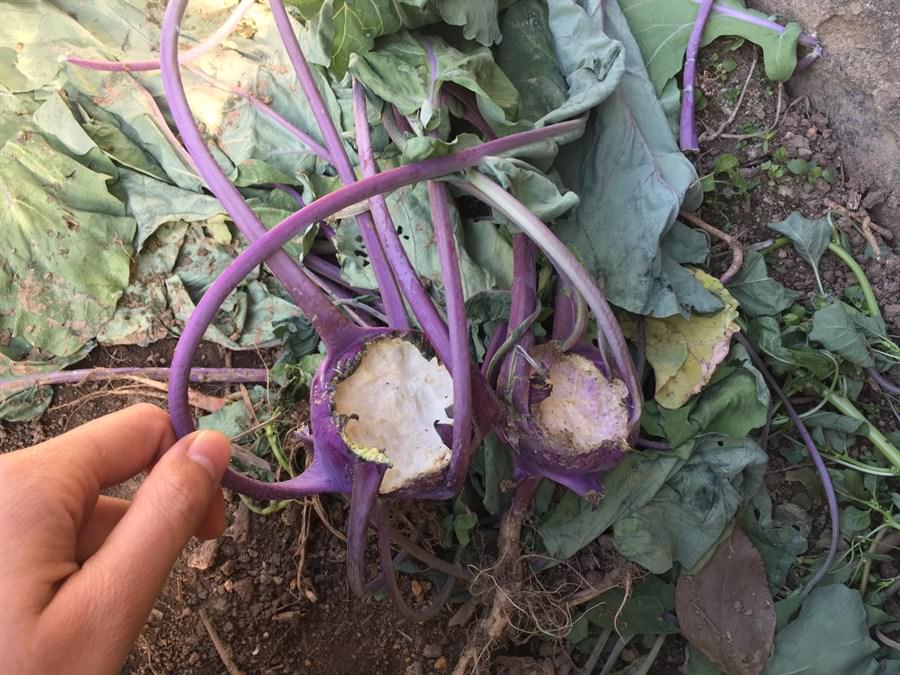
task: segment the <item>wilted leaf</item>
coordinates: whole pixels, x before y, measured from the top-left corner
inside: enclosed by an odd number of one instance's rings
[[[661,406],[671,409],[679,408],[708,383],[719,364],[728,356],[731,336],[739,330],[736,320],[738,315],[737,302],[714,277],[700,270],[691,270],[695,277],[722,301],[724,309],[711,315],[694,314],[689,318],[677,315],[663,319],[648,317],[645,322],[646,358],[654,369],[656,384],[655,399]]]
[[[435,0],[436,7],[444,21],[451,25],[462,27],[464,37],[485,46],[489,46],[501,42],[502,36],[498,20],[499,5],[498,0]]]
[[[772,597],[769,590],[762,560],[750,541],[739,527],[735,527],[730,537],[719,545],[718,549],[697,575],[679,577],[676,589],[676,609],[682,634],[718,667],[729,675],[758,675],[764,667],[772,651],[776,619]]]
[[[782,222],[770,224],[770,228],[788,237],[792,242],[799,255],[810,264],[818,279],[818,264],[830,241],[832,230],[831,226],[825,218],[815,220],[807,219],[798,212],[794,212]]]
[[[624,44],[625,72],[615,92],[606,99],[591,117],[583,140],[563,146],[555,166],[565,185],[575,191],[582,200],[576,209],[556,226],[557,234],[576,251],[592,276],[604,278],[607,297],[618,306],[635,313],[664,317],[693,311],[712,312],[721,309],[721,302],[682,267],[665,247],[666,234],[673,228],[683,200],[694,206],[699,200],[697,176],[692,163],[681,153],[647,75],[636,43],[616,2],[591,3],[588,18],[596,28],[603,23],[607,36]],[[602,23],[596,13],[602,6],[604,15]]]
[[[108,176],[93,171],[55,147],[52,141],[34,129],[26,127],[0,149],[0,266],[0,329],[5,328],[38,348],[58,356],[70,356],[96,336],[101,326],[112,317],[117,302],[128,282],[132,239],[135,231],[135,221],[126,215],[124,205],[111,195],[107,187]]]
[[[751,439],[738,440],[710,434],[689,442],[694,448],[689,460],[671,475],[649,503],[614,523],[615,544],[623,555],[654,573],[665,573],[678,560],[689,572],[703,561],[726,532],[742,502],[756,493],[762,480],[767,454]]]
[[[806,598],[798,617],[776,635],[774,655],[764,671],[765,675],[875,675],[879,666],[873,657],[879,646],[870,638],[864,605],[858,592],[839,584],[818,587]]]
[[[858,330],[852,319],[840,301],[835,301],[826,307],[815,312],[812,323],[812,329],[809,335],[810,340],[817,342],[827,349],[838,354],[852,363],[862,367],[868,367],[873,365],[874,361],[864,337]]]
[[[665,85],[681,71],[689,38],[697,15],[698,3],[691,0],[622,0],[621,6],[636,37],[657,93],[661,93]],[[762,48],[766,74],[772,80],[785,81],[793,74],[797,61],[797,43],[801,30],[799,24],[789,24],[783,33],[759,26],[713,11],[705,27],[702,44],[706,46],[721,36],[739,36],[754,42]],[[757,19],[768,18],[762,12],[744,9],[743,3],[738,0],[725,0],[722,4],[737,8]]]
[[[810,527],[804,511],[793,504],[784,504],[777,507],[773,516],[772,500],[764,483],[743,512],[742,526],[763,560],[770,587],[773,592],[779,590],[784,584],[791,567],[798,556],[807,550],[806,533]]]
[[[728,284],[727,288],[737,300],[742,310],[750,316],[769,316],[778,314],[789,307],[796,299],[800,297],[800,293],[787,289],[769,276],[764,256],[754,251],[748,251],[741,269]]]

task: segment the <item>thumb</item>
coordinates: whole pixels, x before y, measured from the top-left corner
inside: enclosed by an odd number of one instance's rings
[[[168,450],[155,465],[137,492],[132,504],[100,549],[66,585],[82,583],[86,588],[66,588],[77,597],[89,592],[100,617],[115,624],[108,627],[129,643],[137,636],[164,584],[175,561],[208,512],[222,496],[219,484],[230,459],[230,442],[223,434],[210,431],[199,431],[182,439]]]

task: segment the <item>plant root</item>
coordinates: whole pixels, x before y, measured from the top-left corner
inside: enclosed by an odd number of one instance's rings
[[[720,278],[720,282],[724,285],[728,283],[741,269],[744,255],[742,246],[737,240],[724,232],[706,222],[694,214],[683,209],[680,212],[680,217],[686,220],[691,224],[701,229],[724,242],[731,248],[733,255],[732,263],[726,271]]]

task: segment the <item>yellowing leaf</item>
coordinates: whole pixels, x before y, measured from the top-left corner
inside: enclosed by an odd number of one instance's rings
[[[726,307],[711,315],[694,314],[689,320],[677,315],[661,319],[648,317],[645,324],[646,356],[656,375],[656,388],[655,399],[661,406],[671,409],[679,408],[708,383],[718,365],[728,355],[731,336],[740,329],[734,320],[738,317],[737,302],[716,279],[699,270],[690,270],[703,286],[721,300]]]

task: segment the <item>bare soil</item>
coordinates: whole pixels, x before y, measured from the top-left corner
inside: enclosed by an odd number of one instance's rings
[[[251,515],[234,495],[229,495],[229,531],[216,544],[193,543],[178,562],[162,595],[126,664],[124,673],[222,673],[226,669],[210,634],[215,633],[239,671],[248,675],[303,672],[312,675],[364,673],[439,674],[451,670],[472,626],[447,627],[457,603],[426,625],[413,625],[401,619],[390,603],[378,598],[357,599],[346,585],[344,545],[308,504],[294,503],[274,516]],[[794,100],[764,79],[759,63],[737,115],[723,133],[738,136],[775,126],[766,146],[760,138],[720,138],[705,144],[696,162],[701,176],[711,171],[717,156],[729,152],[739,157],[742,175],[760,185],[743,196],[708,198],[700,215],[747,246],[778,236],[766,226],[798,210],[809,217],[821,217],[834,202],[853,213],[835,220],[848,235],[853,254],[866,270],[893,334],[900,333],[900,260],[886,249],[880,259],[871,255],[859,230],[868,204],[876,204],[880,196],[845,173],[827,118],[811,108],[805,99]],[[51,410],[37,422],[0,425],[0,451],[11,451],[57,435],[81,423],[143,399],[163,405],[158,393],[122,394],[117,384],[92,383],[58,388]],[[745,45],[732,54],[738,67],[727,73],[720,66],[724,52],[718,46],[705,51],[699,83],[709,102],[700,115],[703,126],[715,131],[728,116],[753,62],[753,48]],[[495,655],[492,673],[573,673],[585,657],[566,653],[565,641],[530,640],[524,644],[511,644]],[[170,339],[148,348],[97,349],[83,366],[167,365],[175,342]],[[835,184],[788,175],[770,182],[761,166],[782,145],[791,159],[802,158],[835,170]],[[788,287],[812,294],[816,283],[808,267],[787,247],[769,261],[772,274]],[[227,354],[212,345],[203,345],[196,365],[257,365],[272,354]],[[855,280],[840,262],[826,254],[822,262],[822,275],[828,289],[838,294]],[[669,639],[651,672],[660,675],[679,672],[684,653],[681,639]],[[787,500],[798,485],[785,482],[777,458],[768,477],[775,496]],[[322,508],[335,530],[342,531],[346,509],[341,499],[327,498]],[[426,603],[433,590],[403,579],[408,599]],[[440,514],[418,509],[405,512],[414,526],[427,527]],[[731,262],[728,249],[714,241],[713,270],[721,272]],[[210,384],[202,391],[223,396],[227,388]],[[624,662],[642,653],[630,647],[623,653]],[[813,530],[824,526],[824,511],[816,515]],[[136,481],[119,491],[126,495],[138,487]],[[310,525],[303,538],[304,522]]]

